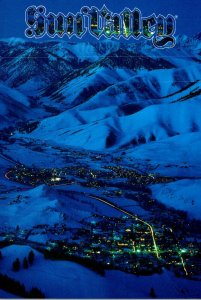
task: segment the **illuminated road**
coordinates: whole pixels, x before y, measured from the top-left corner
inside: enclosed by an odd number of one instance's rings
[[[188,274],[184,261],[182,256],[180,256],[183,268],[185,272],[186,276],[188,276]]]
[[[149,227],[152,238],[155,251],[157,258],[159,258],[159,253],[157,247],[155,238],[154,233],[153,227],[148,223],[136,216],[122,208],[106,200],[96,196],[90,195],[89,196],[89,197],[97,200],[117,210],[135,219],[135,220],[140,222],[144,224]]]
[[[159,254],[155,238],[154,233],[153,227],[150,224],[129,212],[122,208],[106,200],[96,196],[90,195],[89,197],[97,200],[119,211],[133,218],[137,221],[139,221],[148,226],[149,227],[152,238],[155,251],[157,258],[159,258]],[[186,275],[187,276],[188,276],[188,272],[185,265],[184,260],[182,256],[180,256],[181,261],[182,265],[183,268]],[[133,246],[134,248],[134,245]]]

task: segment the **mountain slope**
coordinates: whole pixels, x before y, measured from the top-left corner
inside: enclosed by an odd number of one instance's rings
[[[141,144],[157,140],[162,140],[174,136],[194,132],[200,132],[201,128],[201,119],[200,121],[201,106],[200,97],[197,101],[180,102],[171,104],[152,105],[134,114],[127,116],[121,116],[107,117],[107,111],[105,111],[105,119],[98,119],[98,110],[91,115],[89,114],[74,115],[72,111],[68,111],[55,117],[49,118],[41,122],[39,126],[29,137],[54,141],[63,145],[80,146],[89,149],[103,150],[106,148],[114,147],[116,148]],[[96,122],[94,119],[94,113],[96,117]]]

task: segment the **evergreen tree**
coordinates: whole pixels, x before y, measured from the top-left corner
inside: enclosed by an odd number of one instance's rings
[[[149,294],[151,298],[156,298],[156,296],[154,288],[153,287],[150,289],[150,293]]]
[[[23,261],[23,267],[24,269],[28,269],[28,261],[26,257],[25,257]]]
[[[6,275],[4,275],[0,274],[0,289],[1,289],[15,295],[19,296],[23,298],[27,298],[28,296],[28,294],[25,289],[25,286],[18,281],[15,280],[11,278]]]
[[[35,255],[33,251],[32,250],[29,252],[28,259],[29,263],[32,265],[34,261]]]
[[[33,298],[38,299],[45,298],[45,296],[41,291],[40,289],[33,287],[29,293],[28,298]]]
[[[14,269],[12,270],[16,272],[20,270],[20,261],[18,257],[13,263],[12,268]]]

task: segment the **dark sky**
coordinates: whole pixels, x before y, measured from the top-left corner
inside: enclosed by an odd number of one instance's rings
[[[24,20],[25,9],[31,5],[42,5],[46,6],[47,10],[57,13],[57,12],[62,11],[65,15],[69,12],[76,13],[83,5],[90,6],[94,5],[101,8],[104,3],[110,10],[119,13],[126,6],[132,9],[137,6],[142,12],[143,16],[147,16],[153,13],[166,15],[169,13],[173,15],[178,15],[177,24],[177,34],[181,34],[194,35],[201,32],[201,0],[125,0],[122,1],[118,0],[115,1],[109,0],[39,0],[0,0],[0,38],[15,37],[24,37],[24,30],[27,28]]]

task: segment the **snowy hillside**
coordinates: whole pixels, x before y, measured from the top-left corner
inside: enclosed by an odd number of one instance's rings
[[[195,100],[170,104],[153,105],[129,116],[123,116],[107,117],[108,111],[100,110],[95,110],[93,114],[85,112],[80,112],[79,115],[74,115],[71,110],[66,112],[55,117],[49,118],[41,122],[40,126],[28,137],[46,140],[50,140],[60,144],[74,146],[78,145],[87,149],[99,150],[103,150],[107,148],[115,148],[133,146],[140,144],[162,140],[178,135],[182,135],[194,132],[200,132],[201,125],[200,116],[201,111],[200,98]]]
[[[4,261],[0,262],[1,270],[11,277],[19,280],[27,286],[30,289],[35,286],[41,289],[45,294],[47,298],[57,297],[60,298],[142,298],[148,298],[151,287],[154,287],[158,298],[167,298],[195,297],[199,297],[200,293],[200,287],[199,282],[194,283],[193,293],[191,293],[191,285],[188,281],[175,278],[168,272],[166,272],[162,275],[156,275],[149,277],[137,277],[117,271],[110,271],[106,272],[105,276],[101,276],[83,267],[71,262],[59,261],[54,262],[49,260],[45,260],[41,254],[34,250],[36,258],[33,266],[26,270],[20,270],[19,274],[12,271],[9,267],[17,257],[23,258],[28,254],[31,249],[30,247],[16,246],[11,246],[3,249]]]

